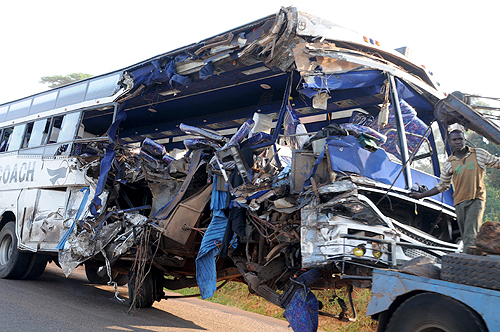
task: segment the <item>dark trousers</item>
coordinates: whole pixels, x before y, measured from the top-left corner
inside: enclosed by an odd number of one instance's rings
[[[465,252],[469,246],[474,246],[476,237],[480,227],[483,222],[483,217],[485,209],[485,202],[479,199],[474,199],[472,200],[467,200],[455,205],[456,212],[457,216],[457,220],[461,234],[464,245],[463,251]]]

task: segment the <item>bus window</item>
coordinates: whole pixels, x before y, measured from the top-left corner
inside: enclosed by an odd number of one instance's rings
[[[21,149],[27,148],[28,147],[28,143],[30,139],[32,133],[33,127],[34,122],[31,122],[26,125],[26,129],[23,141],[21,147]]]
[[[63,116],[57,116],[52,119],[48,144],[55,143],[58,141],[58,137],[60,133],[62,124]]]
[[[34,122],[33,128],[31,134],[31,136],[29,140],[28,147],[29,148],[37,147],[45,144],[49,130],[50,126],[50,119],[45,119]]]
[[[13,127],[11,127],[3,130],[2,133],[0,147],[0,152],[4,152],[7,150],[8,142],[10,136],[13,130]]]
[[[24,135],[26,128],[26,124],[20,124],[22,125],[15,126],[13,131],[9,138],[8,144],[7,151],[14,151],[19,150],[23,141]]]
[[[69,86],[60,90],[58,98],[56,104],[56,108],[66,106],[72,104],[78,103],[83,101],[87,87],[88,82],[86,81],[81,83]]]
[[[77,113],[73,113],[65,115],[62,122],[61,126],[61,130],[57,139],[57,142],[65,142],[73,140],[75,137],[76,132],[76,128],[79,126],[80,114],[79,112],[75,112]]]
[[[418,151],[414,155],[412,165],[412,167],[418,170],[429,174],[433,174],[433,170],[432,163],[430,142],[429,144],[427,139],[423,141]]]
[[[107,75],[109,76],[93,79],[89,82],[89,86],[85,98],[86,101],[99,98],[111,96],[120,89],[120,86],[117,84],[121,77],[121,74]]]
[[[85,138],[100,137],[105,136],[108,129],[112,122],[114,109],[109,106],[103,109],[96,109],[88,110],[84,111],[81,123],[81,128],[85,129],[79,132],[78,138]]]
[[[8,109],[9,109],[9,105],[4,106],[0,107],[0,121],[4,121],[6,117]]]
[[[43,95],[38,96],[34,98],[33,103],[30,110],[30,114],[34,114],[42,112],[48,110],[54,109],[57,97],[58,91],[54,91]]]
[[[8,113],[7,116],[6,120],[9,120],[22,117],[28,115],[31,106],[32,100],[32,98],[30,98],[25,100],[11,105]]]

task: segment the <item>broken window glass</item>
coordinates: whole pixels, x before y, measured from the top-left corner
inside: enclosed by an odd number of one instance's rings
[[[433,170],[431,158],[431,154],[430,145],[424,142],[415,155],[413,159],[414,160],[412,164],[412,166],[416,169],[426,173],[433,174]]]
[[[106,107],[99,109],[88,110],[84,112],[78,134],[78,138],[84,138],[101,137],[106,135],[107,130],[111,124],[113,119],[114,107],[112,106],[106,106]]]
[[[91,80],[85,97],[85,101],[99,98],[106,97],[113,95],[120,87],[117,83],[122,75],[118,73],[116,74],[110,75],[96,79]]]

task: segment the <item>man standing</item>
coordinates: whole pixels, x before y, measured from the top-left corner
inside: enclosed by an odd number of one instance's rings
[[[435,187],[422,193],[410,193],[410,197],[418,199],[425,197],[433,196],[449,189],[452,178],[454,191],[453,197],[457,216],[457,220],[464,245],[463,251],[466,252],[470,246],[474,246],[477,233],[481,225],[485,208],[486,190],[484,183],[485,166],[500,169],[500,158],[494,156],[483,149],[468,147],[465,144],[465,137],[463,132],[459,130],[453,130],[449,135],[449,142],[450,146],[453,151],[451,155],[443,165],[440,181]]]

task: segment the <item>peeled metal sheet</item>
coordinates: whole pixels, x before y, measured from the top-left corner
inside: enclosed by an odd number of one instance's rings
[[[500,127],[492,121],[475,110],[470,106],[466,104],[456,97],[450,94],[447,98],[441,100],[436,104],[434,112],[437,119],[446,127],[451,124],[458,123],[462,125],[466,128],[474,131],[487,139],[494,144],[500,144]]]
[[[163,235],[172,240],[185,246],[192,232],[191,228],[196,226],[211,196],[212,185],[208,185],[204,190],[182,202],[178,204],[174,210],[169,216],[168,218],[159,222],[160,227],[164,228]]]

